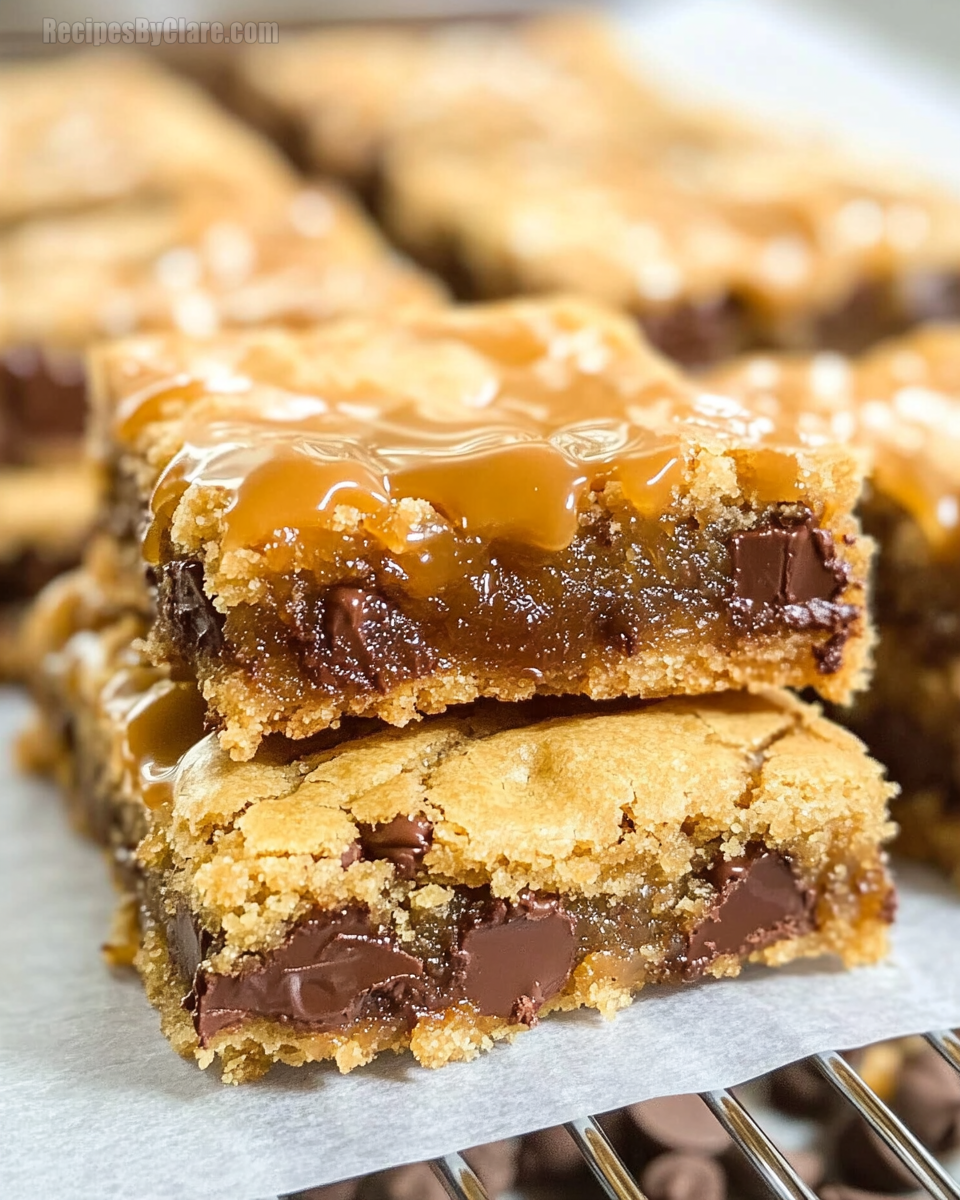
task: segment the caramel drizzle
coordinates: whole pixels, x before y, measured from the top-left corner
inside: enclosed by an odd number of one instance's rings
[[[151,501],[153,521],[144,546],[148,560],[158,561],[165,532],[186,489],[194,485],[227,491],[221,538],[223,550],[291,545],[315,530],[331,527],[336,508],[356,509],[374,534],[387,508],[404,499],[427,501],[452,530],[468,537],[499,538],[554,552],[571,544],[586,495],[614,481],[642,515],[658,516],[675,500],[691,445],[706,438],[732,444],[782,441],[792,449],[783,456],[781,483],[790,499],[796,475],[795,451],[805,443],[794,422],[776,424],[729,398],[698,393],[636,342],[627,349],[597,341],[579,354],[560,350],[558,332],[531,347],[477,332],[449,329],[431,340],[396,337],[369,351],[370,362],[352,345],[345,359],[316,339],[317,354],[306,368],[318,376],[303,382],[289,363],[264,362],[256,347],[212,378],[182,375],[129,398],[119,410],[115,429],[120,442],[133,443],[156,420],[179,419],[182,447],[161,475]]]
[[[172,802],[174,786],[181,763],[186,753],[204,737],[204,702],[195,685],[157,677],[157,671],[147,667],[127,667],[118,671],[104,693],[102,704],[112,725],[117,731],[119,752],[124,778],[124,790],[139,799],[150,810]]]

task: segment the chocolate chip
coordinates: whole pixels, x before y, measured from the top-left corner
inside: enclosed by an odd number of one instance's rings
[[[197,970],[208,954],[212,943],[211,935],[199,923],[184,902],[180,902],[173,915],[169,916],[165,924],[165,931],[170,955],[186,984],[192,987]]]
[[[168,632],[176,654],[183,663],[191,664],[196,661],[197,651],[211,655],[220,655],[224,644],[223,630],[224,618],[216,609],[204,590],[204,568],[197,560],[173,560],[153,570],[152,579],[157,591],[158,619],[162,628]]]
[[[923,1144],[938,1154],[950,1153],[960,1147],[960,1076],[931,1048],[925,1047],[914,1056],[907,1059],[899,1076],[891,1107]]]
[[[408,880],[415,878],[419,866],[432,843],[432,822],[422,814],[397,816],[388,823],[360,826],[360,841],[364,858],[374,860],[386,860],[394,864],[398,877]]]
[[[498,1016],[532,1024],[541,1005],[564,989],[573,968],[576,950],[575,919],[564,911],[558,898],[544,895],[526,894],[514,905],[495,900],[480,917],[471,919],[461,937],[459,955],[459,976],[464,996],[484,1015]]]
[[[883,1142],[861,1118],[853,1117],[839,1132],[836,1145],[837,1165],[843,1182],[883,1193],[911,1191],[916,1189],[916,1179]]]
[[[584,1159],[570,1135],[563,1126],[554,1126],[526,1136],[522,1140],[519,1163],[519,1178],[522,1183],[547,1183],[562,1180],[571,1180],[585,1178],[588,1172]]]
[[[667,1153],[657,1157],[645,1168],[640,1177],[640,1187],[648,1200],[725,1200],[727,1192],[726,1181],[723,1170],[714,1160],[697,1155],[681,1153]]]
[[[744,856],[731,860],[719,858],[708,875],[718,893],[712,905],[688,935],[686,947],[680,958],[684,980],[696,980],[721,955],[741,957],[786,938],[796,938],[814,929],[813,894],[800,886],[787,859],[780,854],[753,845]]]
[[[352,865],[363,858],[363,849],[360,841],[355,839],[341,855],[341,866],[345,869]]]
[[[514,1187],[517,1179],[520,1147],[520,1140],[515,1138],[502,1140],[470,1148],[463,1152],[463,1156],[478,1176],[491,1197],[498,1196]]]
[[[743,602],[778,605],[802,605],[815,600],[832,601],[847,583],[846,566],[836,559],[832,535],[808,522],[794,527],[771,524],[734,535],[730,543],[734,599]]]
[[[648,1156],[669,1151],[705,1156],[715,1156],[724,1153],[732,1143],[730,1137],[697,1095],[679,1095],[646,1101],[630,1106],[626,1111],[636,1135],[641,1139],[641,1148]]]
[[[31,443],[41,443],[60,439],[79,440],[83,433],[86,417],[85,388],[82,360],[76,355],[45,353],[34,346],[15,346],[0,355],[0,461],[10,464],[28,462],[32,459]]]
[[[369,588],[341,585],[334,586],[318,597],[306,581],[297,581],[291,605],[295,628],[295,640],[299,645],[304,666],[321,686],[339,689],[349,683],[364,689],[374,688],[382,693],[404,680],[421,677],[429,673],[434,663],[434,655],[423,643],[418,624],[404,614],[397,604]]]
[[[306,1024],[321,1030],[341,1027],[359,1016],[366,1002],[380,995],[388,996],[393,1013],[424,1008],[423,963],[394,944],[389,937],[374,929],[366,912],[357,908],[346,908],[338,912],[322,914],[297,926],[282,946],[234,975],[221,975],[199,970],[190,1003],[201,1044],[206,1044],[216,1032],[253,1014]]]
[[[746,348],[747,339],[746,322],[742,307],[734,297],[727,295],[696,301],[688,301],[670,306],[661,312],[647,312],[640,319],[647,338],[663,353],[686,366],[701,366],[716,362]]]
[[[836,1107],[839,1102],[837,1094],[828,1082],[809,1061],[800,1061],[776,1071],[770,1077],[770,1098],[773,1105],[786,1115],[808,1118],[822,1117]]]

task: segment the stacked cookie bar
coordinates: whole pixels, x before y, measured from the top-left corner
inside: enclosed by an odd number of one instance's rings
[[[364,183],[394,239],[444,274],[465,297],[492,297],[573,289],[633,313],[659,348],[687,364],[702,364],[757,347],[858,349],[916,323],[960,314],[960,206],[956,199],[899,165],[864,163],[814,139],[679,102],[641,81],[604,28],[586,17],[560,15],[514,25],[461,29],[342,30],[287,39],[280,47],[250,47],[240,61],[236,91],[267,127],[296,143],[301,160]]]
[[[866,682],[872,638],[865,593],[871,546],[853,516],[867,463],[858,449],[809,431],[807,410],[784,404],[776,415],[685,379],[643,342],[631,321],[582,300],[553,299],[344,319],[310,329],[140,336],[106,346],[93,357],[94,445],[108,480],[102,535],[83,569],[46,592],[32,620],[47,751],[73,795],[79,817],[110,846],[136,931],[114,941],[118,958],[136,941],[138,966],[172,1043],[204,1065],[220,1057],[227,1080],[253,1078],[273,1063],[333,1058],[345,1071],[388,1049],[408,1048],[427,1066],[468,1058],[556,1010],[586,1005],[611,1014],[646,984],[736,974],[747,959],[774,965],[825,952],[859,964],[882,956],[894,898],[884,864],[889,786],[857,740],[781,689],[808,687],[841,704]]]
[[[960,532],[960,326],[941,325],[884,344],[857,360],[827,355],[808,357],[755,357],[717,369],[709,383],[771,413],[802,405],[824,434],[860,445],[871,455],[870,483],[861,509],[865,529],[880,545],[875,595],[880,638],[874,684],[841,718],[862,736],[904,789],[896,813],[902,832],[897,848],[938,863],[956,876],[960,866],[960,809],[958,805],[960,750],[960,584],[957,561]]]
[[[0,638],[0,669],[16,674],[19,654],[12,623],[18,604],[74,560],[95,516],[96,479],[79,454],[84,418],[83,352],[93,341],[142,329],[179,329],[200,336],[227,327],[273,321],[300,325],[336,314],[413,302],[437,303],[441,289],[392,254],[352,201],[331,186],[304,187],[274,148],[186,84],[139,59],[103,52],[45,63],[7,66],[0,76],[0,273],[0,610],[7,636]]]

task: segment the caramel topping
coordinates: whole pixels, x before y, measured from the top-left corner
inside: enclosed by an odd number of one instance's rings
[[[123,732],[121,752],[129,786],[148,808],[155,808],[171,799],[173,783],[183,755],[204,736],[204,702],[195,685],[159,679],[148,685],[150,670],[133,668],[119,674],[112,684],[112,706]],[[124,709],[122,717],[117,708]]]
[[[300,336],[267,332],[242,339],[223,336],[214,348],[173,346],[183,370],[171,379],[167,354],[150,383],[149,345],[139,388],[120,402],[112,431],[119,442],[181,447],[164,470],[153,496],[146,556],[156,562],[176,506],[188,486],[220,490],[223,549],[263,549],[309,541],[310,532],[338,528],[337,511],[346,508],[365,516],[368,531],[384,538],[396,554],[447,528],[469,537],[506,540],[553,552],[570,545],[587,492],[615,481],[642,515],[655,517],[671,505],[691,452],[704,442],[750,448],[765,442],[781,446],[783,487],[773,500],[794,499],[797,451],[809,442],[791,413],[775,420],[728,397],[700,393],[646,347],[630,324],[586,305],[557,301],[404,315],[390,323],[340,322]],[[402,534],[384,518],[384,510],[405,499],[429,503],[440,522]]]

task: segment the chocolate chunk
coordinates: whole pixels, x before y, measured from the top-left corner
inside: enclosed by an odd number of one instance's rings
[[[355,840],[341,855],[341,866],[345,869],[352,865],[363,858],[363,849],[359,840]]]
[[[184,903],[179,903],[174,914],[165,921],[165,931],[170,955],[180,972],[185,982],[192,988],[197,970],[208,954],[212,943],[211,935],[199,923]]]
[[[695,1095],[679,1095],[646,1101],[630,1106],[626,1111],[636,1136],[640,1138],[640,1149],[647,1157],[668,1151],[703,1156],[715,1156],[724,1153],[732,1144],[729,1136],[700,1098]]]
[[[837,1166],[843,1182],[859,1187],[884,1193],[892,1193],[916,1190],[917,1180],[861,1117],[852,1117],[838,1134],[836,1145]]]
[[[194,560],[173,560],[152,571],[152,581],[157,589],[158,618],[162,627],[169,631],[177,654],[183,663],[194,663],[198,651],[211,655],[220,655],[224,645],[223,627],[225,618],[216,609],[204,590],[204,573],[202,564]]]
[[[348,683],[364,689],[374,688],[382,693],[404,680],[421,677],[429,673],[434,663],[434,655],[424,644],[417,623],[405,615],[397,604],[372,590],[357,586],[338,585],[330,588],[318,598],[304,581],[295,586],[291,609],[295,624],[295,640],[300,645],[303,664],[321,686],[339,689]]]
[[[725,1174],[715,1160],[696,1155],[680,1153],[667,1153],[657,1157],[645,1168],[640,1177],[640,1187],[648,1200],[725,1200],[727,1192]]]
[[[890,1106],[923,1144],[937,1154],[945,1154],[960,1148],[960,1076],[931,1048],[926,1047],[907,1060],[902,1069],[892,1101]]]
[[[421,814],[407,816],[401,815],[387,823],[361,826],[360,837],[363,857],[372,860],[386,860],[393,863],[400,878],[410,880],[415,878],[419,866],[432,843],[432,822]]]
[[[83,433],[86,416],[84,372],[81,359],[75,354],[45,353],[34,346],[17,346],[0,353],[0,461],[7,463],[23,463],[32,460],[31,443],[80,439]]]
[[[558,898],[529,893],[510,906],[502,901],[493,901],[481,917],[471,919],[461,937],[459,953],[459,979],[463,994],[483,1015],[498,1016],[532,1024],[541,1005],[564,989],[573,968],[576,950],[575,919],[564,911]]]
[[[711,869],[709,877],[717,891],[716,900],[688,936],[686,948],[681,957],[682,975],[685,980],[696,980],[719,956],[731,954],[741,957],[786,938],[794,938],[810,932],[814,929],[814,895],[800,886],[787,859],[781,854],[753,845],[744,856],[731,860],[720,858]]]
[[[745,349],[747,342],[746,320],[741,305],[734,297],[727,295],[696,301],[688,301],[671,306],[660,312],[647,312],[640,319],[647,338],[663,353],[685,366],[703,366],[733,355]]]
[[[734,598],[739,601],[778,605],[800,605],[817,600],[832,601],[847,583],[846,567],[835,556],[832,535],[808,523],[796,526],[769,525],[733,535],[730,545]]]
[[[206,1044],[216,1032],[249,1016],[264,1016],[301,1023],[319,1030],[337,1029],[357,1018],[367,1002],[386,995],[395,1014],[427,1009],[422,963],[372,927],[368,914],[357,908],[347,908],[335,913],[324,913],[299,925],[278,950],[264,956],[256,966],[243,968],[236,976],[199,971],[190,1003],[201,1044]]]
[[[58,552],[51,557],[32,549],[27,549],[10,559],[0,562],[0,603],[8,604],[30,599],[34,596],[49,582],[64,571],[72,569],[76,564],[80,548],[78,545],[76,554]]]

